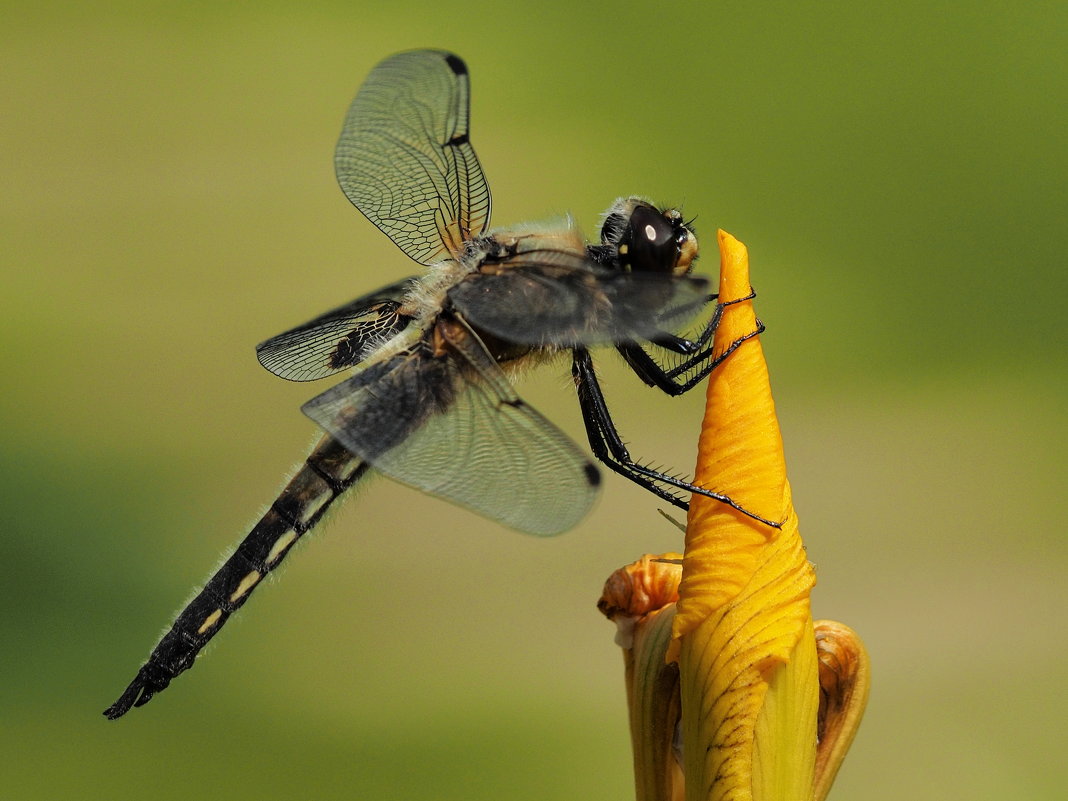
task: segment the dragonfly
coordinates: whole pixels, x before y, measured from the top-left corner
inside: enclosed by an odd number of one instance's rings
[[[716,354],[711,341],[724,306],[709,290],[709,280],[691,273],[699,248],[692,226],[676,208],[660,208],[639,197],[621,197],[606,211],[598,242],[588,242],[570,219],[490,231],[491,190],[469,138],[469,73],[459,56],[439,50],[416,50],[391,56],[373,68],[350,106],[335,153],[336,175],[346,197],[408,257],[426,268],[422,275],[397,281],[259,344],[256,355],[264,368],[284,379],[306,383],[349,371],[352,375],[308,401],[302,410],[326,432],[258,522],[178,616],[106,716],[113,720],[152,699],[184,671],[254,590],[337,499],[372,470],[523,532],[547,537],[574,527],[589,511],[602,481],[597,467],[573,441],[519,397],[511,381],[522,366],[568,355],[592,455],[612,470],[684,510],[690,493],[708,495],[770,526],[779,525],[750,513],[725,495],[633,459],[613,421],[588,348],[612,345],[641,381],[675,397],[695,387],[743,340],[761,333],[763,326]],[[697,316],[689,337],[673,333]]]

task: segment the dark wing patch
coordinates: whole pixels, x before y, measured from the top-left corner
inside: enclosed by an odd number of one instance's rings
[[[453,358],[439,358],[422,349],[374,365],[308,402],[302,410],[342,444],[391,478],[461,505],[519,531],[547,537],[568,530],[584,517],[598,494],[599,471],[566,435],[522,401],[481,344],[472,338],[458,345]]]
[[[257,346],[257,358],[265,368],[276,375],[291,381],[308,381],[320,379],[358,364],[374,346],[399,333],[410,323],[411,318],[398,312],[403,294],[413,279],[405,279],[324,314],[305,324],[271,338]]]
[[[624,272],[607,269],[575,253],[562,250],[536,249],[515,253],[472,274],[448,292],[449,302],[476,328],[510,342],[535,345],[576,345],[613,343],[647,338],[677,328],[705,305],[711,285],[701,276],[676,277],[662,274]]]
[[[450,53],[432,50],[404,52],[382,61],[368,76],[348,111],[335,154],[337,180],[352,203],[414,260],[425,265],[459,255],[466,241],[481,234],[489,223],[491,201],[489,188],[469,138],[469,78],[463,61]]]

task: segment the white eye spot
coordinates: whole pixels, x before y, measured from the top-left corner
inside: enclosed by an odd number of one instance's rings
[[[656,233],[655,228],[651,225],[646,225],[644,229],[644,233],[649,241],[655,241],[656,237]]]

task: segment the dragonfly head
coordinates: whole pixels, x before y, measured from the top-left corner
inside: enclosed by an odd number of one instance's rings
[[[612,263],[624,271],[657,273],[681,276],[689,273],[698,254],[698,245],[694,232],[684,221],[680,212],[673,208],[661,209],[638,197],[619,198],[606,212],[601,231],[602,247],[606,249]]]

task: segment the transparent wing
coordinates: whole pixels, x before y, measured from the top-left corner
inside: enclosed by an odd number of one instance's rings
[[[603,268],[583,256],[566,251],[535,250],[516,254],[473,274],[447,292],[450,302],[473,326],[508,341],[536,345],[556,345],[603,344],[647,338],[664,331],[672,331],[692,317],[708,300],[711,284],[701,276],[675,277],[663,274],[622,272]]]
[[[480,343],[472,339],[452,358],[438,358],[419,352],[399,356],[368,369],[306,403],[303,410],[340,442],[392,478],[461,505],[518,530],[542,536],[554,535],[572,527],[585,515],[596,497],[600,479],[597,469],[568,437],[521,400]]]
[[[359,363],[373,346],[398,333],[410,322],[411,318],[398,313],[402,298],[412,279],[408,278],[361,297],[297,327],[269,339],[256,347],[258,361],[270,372],[291,381],[309,381],[323,378]]]
[[[469,103],[469,77],[462,59],[444,51],[421,50],[397,54],[381,62],[368,76],[349,109],[335,153],[335,169],[340,186],[353,204],[415,261],[427,265],[444,258],[458,256],[467,240],[482,233],[489,222],[491,201],[488,185],[468,137]]]

